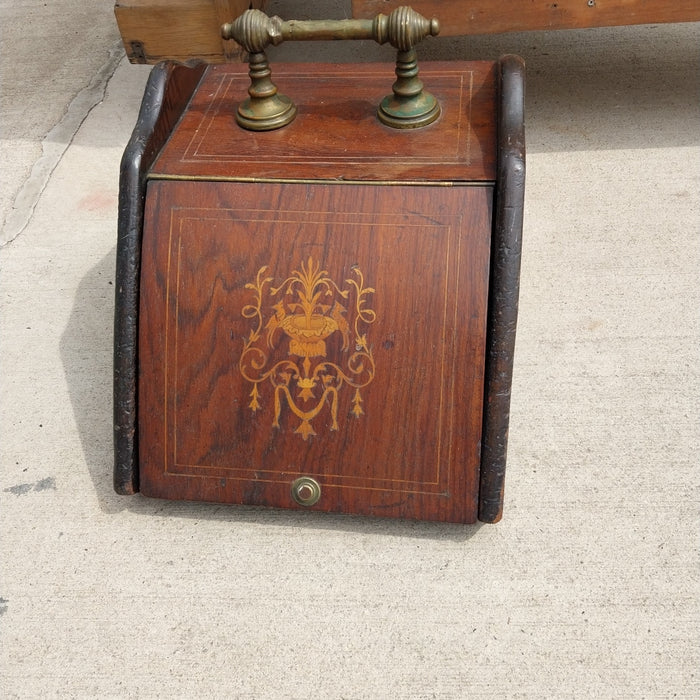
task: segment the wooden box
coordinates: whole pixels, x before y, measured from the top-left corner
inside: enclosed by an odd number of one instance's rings
[[[153,69],[136,129],[122,161],[115,338],[115,487],[120,494],[140,491],[147,496],[458,522],[495,521],[501,517],[518,286],[524,184],[523,71],[520,59],[507,57],[498,62],[423,64],[420,78],[442,104],[439,120],[421,129],[393,130],[376,120],[376,107],[393,83],[393,65],[273,65],[274,82],[299,105],[297,118],[285,128],[261,133],[240,129],[233,116],[249,85],[246,65],[191,69],[164,64]]]

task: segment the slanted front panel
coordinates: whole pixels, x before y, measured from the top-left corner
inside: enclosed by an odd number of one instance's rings
[[[388,186],[317,184],[269,184],[153,181],[149,184],[143,243],[139,361],[139,433],[142,492],[150,496],[300,508],[291,497],[291,483],[300,476],[312,476],[322,488],[317,510],[463,522],[475,521],[477,509],[492,189],[488,187]]]

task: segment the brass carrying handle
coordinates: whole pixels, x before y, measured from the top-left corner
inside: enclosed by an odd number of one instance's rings
[[[222,25],[222,36],[226,39],[233,39],[249,52],[263,51],[269,44],[277,45],[285,41],[332,40],[352,40],[371,39],[380,44],[389,43],[399,50],[407,51],[428,36],[437,36],[440,30],[439,21],[435,18],[429,20],[409,7],[398,7],[388,15],[378,14],[373,19],[321,20],[312,20],[308,21],[292,20],[284,21],[278,16],[270,17],[260,10],[247,10],[233,22]]]
[[[291,122],[296,115],[296,107],[290,99],[277,93],[277,89],[271,79],[271,73],[265,52],[266,47],[287,41],[372,39],[380,44],[389,43],[397,49],[396,72],[397,79],[392,88],[394,93],[384,98],[378,107],[378,117],[384,124],[396,128],[418,128],[432,123],[440,115],[440,107],[435,97],[424,90],[419,78],[415,45],[428,36],[437,36],[440,30],[437,18],[427,19],[409,7],[398,7],[388,15],[378,14],[372,19],[343,20],[285,21],[276,16],[270,17],[260,10],[247,10],[234,21],[223,25],[221,31],[223,39],[233,39],[249,53],[250,79],[249,98],[239,105],[236,118],[239,125],[250,130],[263,131],[279,128]]]

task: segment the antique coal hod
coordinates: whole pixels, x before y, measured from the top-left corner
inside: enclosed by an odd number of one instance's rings
[[[405,7],[367,21],[286,22],[251,9],[221,31],[247,49],[250,63],[186,67],[165,61],[151,71],[136,129],[124,155],[121,172],[115,339],[115,489],[124,495],[140,491],[146,496],[456,522],[495,521],[501,518],[518,290],[524,189],[523,64],[512,55],[497,61],[417,63],[415,44],[437,32],[440,26]],[[269,64],[265,51],[268,44],[318,38],[372,38],[397,48],[397,64]]]

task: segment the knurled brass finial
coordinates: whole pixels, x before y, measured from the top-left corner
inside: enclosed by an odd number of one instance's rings
[[[243,13],[232,23],[222,25],[222,36],[226,39],[234,38],[249,54],[249,74],[251,82],[248,92],[250,96],[239,105],[236,116],[237,123],[244,128],[256,131],[264,131],[276,129],[287,125],[295,118],[297,110],[295,105],[288,97],[279,94],[276,86],[272,80],[268,61],[264,50],[270,43],[276,44],[282,41],[279,29],[282,22],[279,17],[268,17],[263,11],[251,9]]]
[[[256,53],[264,51],[269,44],[278,45],[282,40],[280,28],[283,23],[281,19],[276,16],[270,17],[262,11],[255,9],[251,9],[244,12],[232,23],[222,25],[222,36],[226,39],[233,39],[243,47],[248,53]]]
[[[388,41],[397,49],[396,70],[397,81],[392,86],[393,94],[384,98],[378,108],[377,115],[381,122],[393,128],[419,128],[427,125],[436,120],[440,113],[439,103],[433,95],[423,89],[423,83],[418,77],[417,53],[414,46],[427,36],[436,36],[440,30],[439,21],[435,18],[428,20],[410,7],[402,6],[391,12],[386,20]]]
[[[419,80],[415,45],[428,36],[436,36],[440,30],[438,19],[427,19],[409,7],[398,7],[388,15],[380,14],[369,20],[354,20],[284,21],[277,17],[270,17],[260,10],[247,10],[233,22],[222,25],[222,38],[235,40],[249,53],[250,79],[249,98],[238,106],[237,122],[245,128],[260,131],[276,129],[290,123],[296,115],[296,108],[289,98],[279,94],[271,78],[271,73],[265,53],[265,47],[290,40],[372,39],[381,44],[389,43],[397,49],[396,81],[393,86],[393,94],[386,97],[379,106],[378,117],[385,124],[394,128],[417,128],[432,123],[440,114],[439,104],[434,96],[423,90],[423,83]]]

